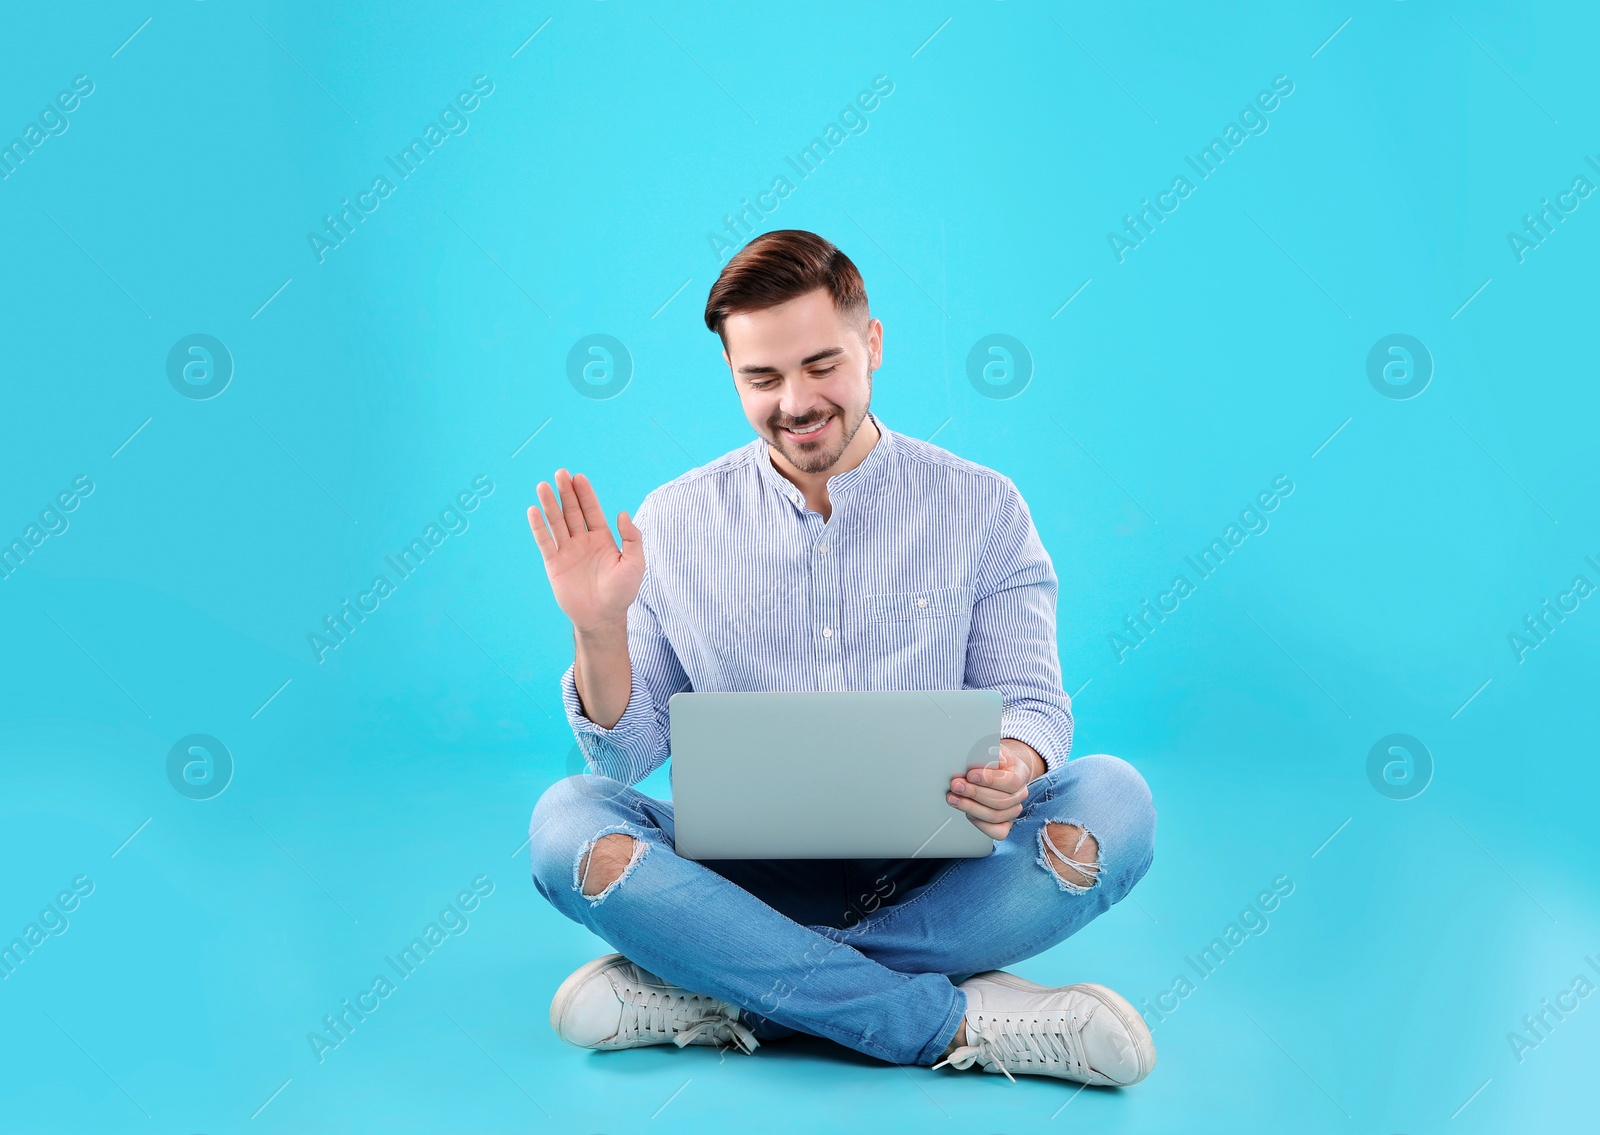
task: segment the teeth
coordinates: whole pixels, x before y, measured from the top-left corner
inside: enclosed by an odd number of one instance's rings
[[[818,431],[826,425],[828,420],[826,418],[823,422],[819,423],[814,427],[801,431],[785,428],[792,434],[796,436],[809,436]]]

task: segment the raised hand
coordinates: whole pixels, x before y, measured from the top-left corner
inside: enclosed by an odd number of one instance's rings
[[[592,632],[625,627],[627,610],[640,591],[645,568],[642,534],[625,511],[618,514],[616,527],[623,540],[620,552],[597,496],[585,475],[556,470],[554,491],[546,481],[536,487],[541,506],[529,506],[529,524],[542,556],[557,603],[579,632]]]

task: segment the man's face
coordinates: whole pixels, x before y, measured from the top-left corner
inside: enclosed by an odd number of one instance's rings
[[[870,400],[872,372],[881,364],[882,324],[870,318],[864,336],[856,323],[842,319],[826,289],[820,288],[774,307],[729,315],[724,322],[725,352],[746,417],[758,434],[797,470],[816,475],[834,467],[865,420]]]

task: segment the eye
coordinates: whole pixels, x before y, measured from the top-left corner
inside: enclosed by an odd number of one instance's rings
[[[823,369],[813,371],[813,374],[817,376],[823,376],[831,373],[838,368],[836,364]]]

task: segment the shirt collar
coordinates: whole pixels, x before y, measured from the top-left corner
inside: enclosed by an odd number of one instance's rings
[[[869,410],[867,416],[878,429],[880,437],[862,461],[852,469],[828,478],[827,485],[830,500],[836,502],[840,493],[854,493],[858,488],[865,490],[883,478],[893,461],[894,433],[882,423],[875,413]],[[793,504],[804,505],[804,499],[798,488],[774,468],[768,443],[759,437],[754,444],[757,450],[756,464],[763,478],[786,499]]]

